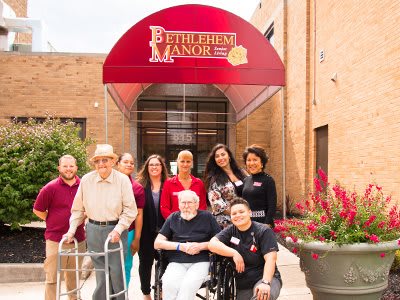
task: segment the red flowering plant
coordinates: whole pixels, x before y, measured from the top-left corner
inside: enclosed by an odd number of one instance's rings
[[[397,240],[400,248],[400,209],[398,205],[391,205],[391,196],[384,196],[383,192],[381,187],[375,184],[369,184],[362,195],[354,191],[348,191],[339,184],[330,185],[326,174],[320,169],[318,173],[320,179],[314,178],[314,192],[310,193],[308,198],[301,203],[297,203],[297,207],[301,214],[301,218],[280,220],[276,220],[275,232],[279,234],[284,240],[292,242],[296,245],[302,242],[320,241],[327,243],[333,243],[338,245],[362,243],[377,243]],[[297,247],[291,248],[294,253],[298,252]],[[319,257],[313,257],[315,260]]]

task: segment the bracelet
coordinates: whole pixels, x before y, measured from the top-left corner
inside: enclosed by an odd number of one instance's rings
[[[180,243],[178,243],[176,247],[176,250],[179,251],[180,251]]]
[[[261,282],[262,284],[266,284],[270,286],[271,286],[271,283],[269,281],[263,280]]]

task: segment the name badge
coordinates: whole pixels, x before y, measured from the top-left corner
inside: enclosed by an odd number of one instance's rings
[[[240,241],[238,238],[234,237],[232,237],[230,241],[232,244],[239,245]]]
[[[235,184],[236,186],[240,186],[244,184],[243,183],[240,179],[239,181],[236,181]]]
[[[179,192],[173,192],[173,196],[178,196]]]
[[[257,186],[258,187],[262,186],[262,182],[255,182],[254,181],[253,186]]]

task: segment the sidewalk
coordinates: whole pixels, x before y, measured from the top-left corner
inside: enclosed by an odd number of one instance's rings
[[[278,262],[277,264],[282,276],[283,282],[283,287],[280,295],[279,300],[311,300],[313,299],[309,289],[306,286],[304,276],[299,267],[299,259],[293,254],[283,247],[280,247],[280,251],[278,253]],[[40,282],[28,282],[26,283],[6,283],[0,284],[0,299],[11,300],[44,299],[44,283]],[[142,299],[142,295],[140,289],[138,270],[138,258],[136,254],[134,257],[134,268],[132,272],[131,281],[129,288],[129,299],[133,300]],[[89,300],[94,289],[95,285],[95,278],[93,273],[85,282],[81,281],[82,286],[81,295],[83,300]],[[62,297],[61,299],[66,299],[66,297]]]

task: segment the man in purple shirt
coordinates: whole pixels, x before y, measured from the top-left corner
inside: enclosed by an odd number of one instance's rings
[[[69,227],[69,219],[71,215],[71,207],[80,182],[79,178],[76,174],[78,169],[75,158],[70,155],[65,155],[60,158],[58,167],[59,177],[51,181],[41,189],[34,204],[33,212],[40,218],[46,222],[46,229],[45,233],[46,245],[46,258],[44,264],[44,269],[46,274],[45,291],[45,300],[56,300],[57,268],[57,260],[58,246],[64,233],[68,231]],[[78,227],[75,236],[78,242],[78,246],[79,252],[86,252],[85,233],[83,224]],[[76,283],[75,272],[66,271],[64,274],[67,292],[76,288]],[[62,257],[61,268],[76,269],[75,260],[67,257]],[[63,249],[73,248],[74,244],[64,243]],[[69,299],[77,299],[76,293],[69,294]],[[81,264],[81,257],[79,257],[79,264]]]

